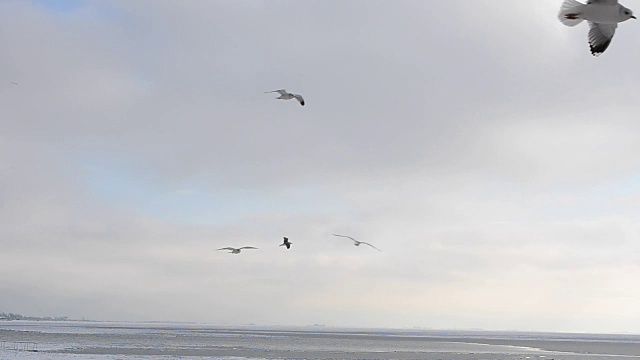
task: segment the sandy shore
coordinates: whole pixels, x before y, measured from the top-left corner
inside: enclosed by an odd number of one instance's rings
[[[145,356],[169,356],[192,357],[233,357],[267,359],[351,360],[356,359],[385,360],[514,360],[522,359],[574,360],[604,360],[619,359],[620,357],[590,354],[576,354],[548,353],[544,358],[539,355],[533,355],[494,353],[447,353],[415,352],[359,352],[349,353],[326,351],[303,352],[291,351],[268,351],[204,349],[191,349],[169,350],[109,348],[97,348],[69,351],[62,351],[57,353],[66,354]],[[626,359],[640,358],[640,357],[622,357]]]
[[[268,359],[301,359],[318,360],[322,359],[331,360],[363,359],[380,360],[392,360],[447,359],[453,360],[488,359],[516,359],[519,357],[502,354],[492,354],[488,353],[478,354],[473,353],[463,354],[416,352],[354,352],[350,353],[327,351],[278,351],[256,351],[245,349],[190,349],[168,350],[143,349],[105,348],[59,351],[58,353],[102,355],[173,356],[225,357],[234,357]]]
[[[238,357],[273,359],[338,359],[342,360],[351,359],[380,359],[401,360],[424,359],[448,359],[452,360],[489,359],[499,360],[504,359],[571,359],[594,360],[618,358],[631,359],[635,358],[640,359],[640,349],[637,343],[615,343],[575,341],[548,340],[475,339],[461,338],[422,338],[412,340],[435,343],[458,343],[487,345],[487,351],[458,353],[440,352],[391,351],[373,352],[309,351],[271,350],[242,348],[223,348],[219,347],[179,349],[119,348],[88,348],[58,351],[58,353],[85,354],[176,356]],[[505,346],[498,352],[491,352],[492,346]]]
[[[474,339],[448,338],[447,341],[482,344],[493,345],[502,345],[533,348],[553,352],[566,352],[582,354],[592,354],[640,357],[640,347],[638,343],[617,343],[613,344],[609,342],[588,341],[552,340],[545,341],[543,340],[522,340],[500,339]]]
[[[41,354],[46,353],[56,356],[72,355],[106,356],[102,358],[117,358],[206,357],[216,358],[235,357],[258,359],[299,359],[318,360],[322,359],[343,360],[368,359],[411,360],[415,359],[434,360],[489,360],[587,360],[640,359],[640,335],[574,334],[550,333],[456,331],[396,331],[324,330],[302,331],[282,329],[229,329],[219,328],[141,325],[85,324],[63,327],[58,324],[27,324],[14,330],[0,329],[0,340],[8,342],[22,342],[27,341],[37,343]]]

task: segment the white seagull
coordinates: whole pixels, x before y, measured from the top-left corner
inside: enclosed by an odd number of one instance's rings
[[[341,235],[337,234],[333,234],[334,236],[347,238],[352,240],[353,241],[355,246],[360,246],[361,244],[365,244],[379,251],[382,251],[373,245],[367,242],[361,241],[359,241],[349,236]]]
[[[305,102],[302,96],[297,94],[290,93],[283,89],[278,90],[270,91],[264,93],[271,93],[276,92],[280,94],[280,95],[277,99],[288,100],[296,98],[295,99],[299,102],[301,106],[305,106]]]
[[[284,239],[283,243],[278,246],[286,246],[287,249],[290,249],[290,247],[292,243],[292,242],[289,241],[287,237],[284,237]]]
[[[609,46],[615,33],[618,24],[629,19],[636,19],[631,10],[619,4],[617,0],[588,0],[586,5],[575,0],[564,0],[558,16],[560,21],[567,26],[574,26],[587,19],[590,28],[588,39],[592,55],[597,56],[603,53]]]
[[[257,249],[256,247],[244,246],[245,247],[238,248],[228,247],[217,249],[217,251],[222,250],[229,250],[231,254],[238,254],[240,253],[242,249]]]

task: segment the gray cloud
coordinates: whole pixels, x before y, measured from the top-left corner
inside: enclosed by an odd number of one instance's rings
[[[634,73],[638,50],[631,46],[634,26],[624,23],[607,53],[594,60],[587,51],[585,27],[566,28],[557,22],[555,0],[526,5],[504,0],[489,4],[454,1],[444,4],[418,1],[198,2],[92,2],[69,14],[56,14],[23,1],[0,4],[0,44],[6,51],[0,58],[6,81],[19,81],[19,87],[0,86],[0,201],[0,275],[0,310],[107,319],[194,320],[221,323],[261,323],[508,328],[583,331],[640,331],[633,301],[638,295],[640,248],[637,243],[638,152]],[[283,87],[306,96],[305,108],[261,92]],[[375,244],[383,253],[355,247],[331,233],[346,233]],[[261,250],[236,256],[213,252],[216,247],[254,245]],[[276,246],[285,235],[295,243],[290,252]],[[211,198],[212,204],[198,207],[191,201]],[[184,220],[201,208],[197,221]]]

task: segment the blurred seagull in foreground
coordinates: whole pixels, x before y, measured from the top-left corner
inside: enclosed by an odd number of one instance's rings
[[[584,20],[587,20],[590,28],[588,39],[592,55],[597,56],[601,54],[607,49],[611,42],[618,24],[629,19],[636,19],[631,10],[619,4],[617,0],[588,0],[586,5],[575,0],[564,0],[558,18],[564,25],[572,27],[578,24]]]
[[[270,91],[264,93],[271,93],[276,92],[280,94],[280,95],[277,99],[288,100],[296,98],[300,104],[300,105],[304,106],[305,102],[302,96],[297,94],[290,93],[283,89],[278,90]]]
[[[337,234],[333,234],[334,236],[347,238],[352,240],[353,241],[355,246],[360,246],[361,244],[365,244],[379,251],[382,251],[373,245],[367,242],[361,241],[359,241],[349,236],[341,235]]]
[[[288,248],[289,250],[292,243],[289,241],[287,237],[284,237],[284,239],[283,243],[278,246],[286,246],[287,250]]]
[[[242,249],[258,249],[255,247],[246,246],[244,247],[238,248],[228,247],[217,249],[217,251],[222,250],[229,250],[231,254],[238,254],[240,253]]]

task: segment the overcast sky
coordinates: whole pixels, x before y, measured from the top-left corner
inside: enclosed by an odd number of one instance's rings
[[[640,333],[640,66],[640,22],[622,23],[609,49],[597,59],[589,54],[586,23],[570,29],[556,19],[561,0],[322,1],[164,1],[160,0],[58,1],[2,0],[0,8],[0,310],[28,315],[117,320],[197,321],[215,324],[304,325],[319,323],[333,326],[467,328]],[[306,106],[278,99],[264,91],[283,88],[305,96]],[[247,245],[259,247],[234,256],[214,249]],[[382,252],[331,235],[344,234],[375,244]],[[285,235],[294,243],[290,251],[278,246]],[[625,5],[640,11],[640,0],[628,0]]]

